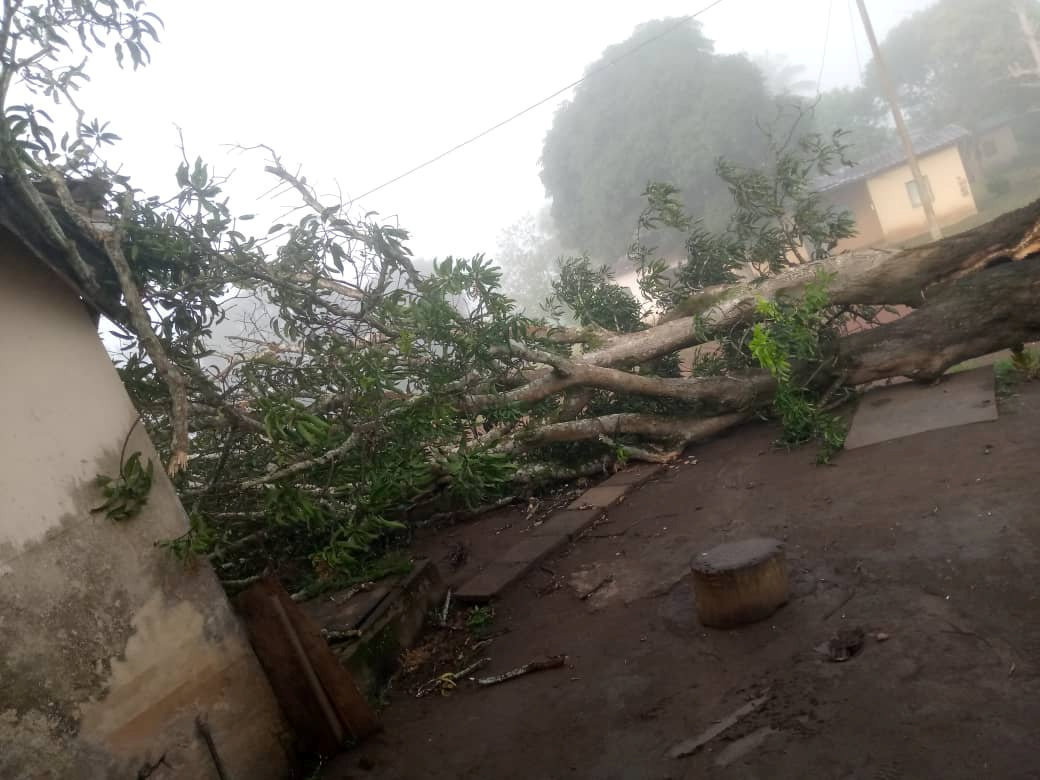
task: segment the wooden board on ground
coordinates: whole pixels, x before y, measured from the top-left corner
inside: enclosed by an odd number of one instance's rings
[[[992,367],[986,366],[978,369],[947,375],[938,384],[922,385],[907,383],[871,390],[863,396],[855,413],[845,445],[845,449],[853,449],[932,430],[997,420],[994,373]]]
[[[360,740],[379,730],[379,725],[365,698],[360,693],[351,675],[341,664],[319,632],[319,628],[290,598],[276,578],[267,577],[253,584],[236,598],[236,602],[247,628],[252,644],[283,710],[295,732],[299,750],[333,756],[350,740]]]

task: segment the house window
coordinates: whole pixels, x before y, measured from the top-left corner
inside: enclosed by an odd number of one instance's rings
[[[912,180],[905,183],[905,185],[912,207],[918,208],[922,207],[921,194],[918,189],[916,181]],[[923,180],[929,201],[935,201],[928,177],[924,175]]]

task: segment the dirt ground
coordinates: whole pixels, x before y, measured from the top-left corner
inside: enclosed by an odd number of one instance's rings
[[[480,674],[497,673],[548,655],[567,654],[567,665],[489,688],[463,682],[451,695],[417,698],[403,681],[389,695],[384,734],[332,763],[327,778],[865,778],[1040,778],[1040,383],[1031,384],[1003,406],[997,422],[931,432],[841,454],[833,466],[815,466],[813,450],[774,451],[775,428],[756,424],[691,450],[697,462],[681,463],[637,491],[569,549],[530,574],[495,606],[494,631],[504,631],[481,650],[493,659]],[[792,587],[792,600],[769,620],[734,631],[706,630],[697,623],[688,572],[691,556],[718,543],[759,534],[785,539]],[[457,582],[520,538],[531,523],[514,508],[435,535],[422,544]],[[768,697],[762,706],[693,756],[669,759],[668,750],[760,696]],[[888,634],[887,642],[869,637],[862,651],[846,663],[833,663],[815,649],[842,628]],[[725,749],[751,733],[762,742],[740,758]],[[445,564],[463,545],[469,554],[456,572]],[[578,596],[601,584],[587,600]]]

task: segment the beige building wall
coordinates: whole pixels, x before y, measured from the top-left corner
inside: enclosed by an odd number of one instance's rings
[[[824,197],[831,205],[851,213],[856,223],[856,235],[839,242],[835,250],[839,252],[881,244],[884,239],[884,232],[882,228],[865,182],[859,181],[826,193]]]
[[[867,184],[877,217],[887,241],[900,240],[928,232],[923,206],[913,207],[906,184],[914,179],[907,164],[871,177]],[[974,214],[977,210],[970,184],[957,146],[951,146],[934,153],[922,156],[919,160],[922,174],[928,178],[934,199],[933,206],[940,224],[951,224]]]
[[[139,516],[119,524],[89,510],[102,502],[93,481],[97,474],[117,474],[120,448],[137,415],[99,339],[88,311],[68,286],[5,233],[0,236],[0,430],[4,431],[0,459],[0,778],[135,778],[157,763],[154,778],[218,778],[215,762],[196,728],[197,718],[208,724],[219,758],[231,778],[281,778],[287,775],[284,725],[268,683],[213,573],[203,564],[189,570],[154,543],[183,534],[188,520],[141,425],[131,435],[127,452],[140,451],[157,465],[148,504]]]

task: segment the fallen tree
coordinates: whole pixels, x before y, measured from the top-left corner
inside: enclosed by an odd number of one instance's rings
[[[685,217],[667,187],[653,187],[631,252],[649,305],[642,304],[583,257],[566,260],[549,317],[532,320],[499,291],[499,270],[486,258],[446,259],[423,271],[408,252],[405,231],[323,196],[268,148],[258,148],[279,189],[304,215],[249,238],[221,192],[222,182],[200,161],[180,164],[173,198],[147,197],[104,163],[105,130],[78,117],[73,141],[56,144],[46,118],[31,106],[8,106],[11,78],[28,73],[44,93],[68,97],[71,81],[56,63],[73,55],[75,36],[49,36],[47,28],[64,23],[141,45],[148,30],[113,4],[108,15],[76,17],[77,4],[51,1],[48,14],[22,12],[18,35],[35,43],[34,53],[19,61],[11,32],[1,33],[3,124],[0,134],[0,221],[42,256],[55,257],[123,344],[116,362],[191,516],[192,531],[166,544],[178,555],[207,555],[225,581],[236,586],[271,571],[307,588],[353,578],[418,519],[444,511],[473,510],[539,489],[549,482],[606,471],[627,459],[666,460],[687,446],[760,415],[777,416],[789,445],[819,438],[830,455],[843,435],[828,409],[864,383],[898,375],[928,381],[965,359],[1040,338],[1040,201],[965,233],[917,248],[832,254],[837,241],[852,234],[851,222],[812,193],[811,175],[843,160],[840,141],[807,136],[775,145],[772,171],[719,167],[738,208],[726,234],[708,235]],[[668,268],[642,241],[659,227],[683,230],[689,257],[679,268]],[[246,299],[256,313],[251,329],[220,338],[229,309]],[[878,306],[912,307],[900,320],[853,332],[852,323],[872,323]],[[679,350],[717,341],[686,376],[679,371]],[[749,267],[758,271],[750,281],[737,275]]]

